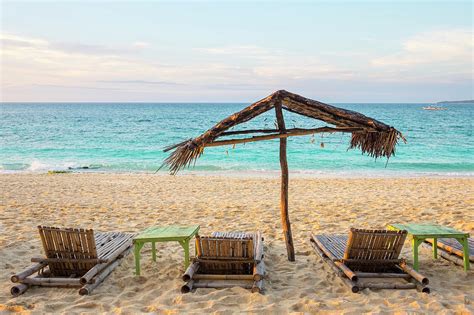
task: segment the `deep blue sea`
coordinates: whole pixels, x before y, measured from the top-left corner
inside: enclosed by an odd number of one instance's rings
[[[167,154],[161,150],[166,146],[199,135],[222,119],[249,104],[169,103],[0,103],[0,172],[13,172],[60,170],[129,172],[153,172],[158,169]],[[293,137],[288,140],[288,155],[290,171],[302,172],[350,174],[432,174],[474,176],[474,145],[473,128],[474,106],[467,104],[447,104],[444,111],[428,111],[421,108],[429,104],[332,104],[340,107],[357,111],[393,126],[404,134],[409,143],[399,145],[395,156],[386,165],[386,159],[375,160],[362,154],[357,150],[347,150],[350,134],[317,134],[313,136]],[[271,140],[230,147],[207,148],[193,170],[202,171],[270,171],[279,169],[279,140]],[[274,128],[274,111],[270,111],[234,129]],[[285,112],[287,127],[309,128],[323,126],[321,122]]]

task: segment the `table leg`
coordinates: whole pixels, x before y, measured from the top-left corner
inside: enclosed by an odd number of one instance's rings
[[[188,267],[190,263],[189,252],[189,239],[187,239],[179,242],[182,247],[183,247],[185,254],[184,269],[186,270]]]
[[[135,263],[136,271],[136,275],[140,276],[140,251],[143,246],[143,244],[141,243],[135,243],[134,248]]]
[[[413,254],[413,268],[417,271],[419,271],[418,251],[419,246],[423,240],[420,240],[415,237],[414,236],[412,240]]]
[[[154,242],[152,242],[152,258],[153,262],[156,262],[156,243]]]
[[[463,257],[464,267],[464,271],[468,271],[470,267],[469,256],[469,249],[468,238],[457,239],[462,244],[463,248]]]
[[[433,256],[436,260],[438,258],[437,255],[437,238],[433,238]]]

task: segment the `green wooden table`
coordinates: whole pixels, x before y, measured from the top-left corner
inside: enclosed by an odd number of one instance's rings
[[[140,251],[146,242],[152,242],[152,260],[156,262],[156,242],[163,242],[176,241],[183,247],[185,254],[184,265],[185,269],[190,265],[189,251],[189,241],[198,233],[200,226],[198,225],[194,225],[192,226],[158,226],[147,228],[133,239],[136,270],[136,275],[140,275]]]
[[[426,239],[433,239],[433,257],[437,259],[437,238],[453,238],[459,241],[463,248],[463,255],[464,269],[466,272],[469,268],[469,247],[468,243],[469,233],[462,232],[449,227],[433,224],[421,224],[411,223],[409,224],[394,224],[388,225],[388,229],[395,230],[406,230],[412,239],[413,253],[413,266],[415,270],[419,271],[418,252],[418,246]]]

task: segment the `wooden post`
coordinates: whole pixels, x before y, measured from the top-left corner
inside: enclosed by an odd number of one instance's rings
[[[287,138],[280,138],[280,155],[281,177],[281,197],[280,201],[281,215],[283,231],[287,249],[288,261],[295,261],[295,254],[293,242],[290,222],[288,214],[288,183],[289,177],[288,173],[287,152]],[[278,102],[275,106],[276,116],[278,127],[281,133],[285,133],[286,129],[283,115],[281,102]]]

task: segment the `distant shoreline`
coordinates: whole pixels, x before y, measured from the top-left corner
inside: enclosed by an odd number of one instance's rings
[[[458,101],[442,101],[435,103],[438,104],[474,104],[474,100],[462,100]]]

